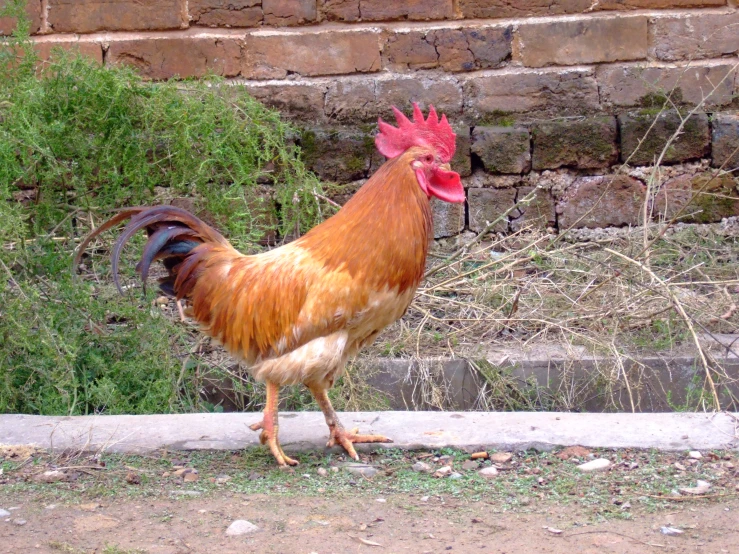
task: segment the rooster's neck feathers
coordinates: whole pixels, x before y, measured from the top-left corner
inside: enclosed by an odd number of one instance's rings
[[[300,246],[309,250],[323,261],[328,269],[346,269],[353,275],[366,279],[368,284],[378,290],[385,288],[402,291],[417,287],[423,277],[429,241],[432,235],[432,216],[428,197],[421,190],[410,164],[417,153],[412,149],[404,154],[385,163],[337,214],[305,235],[299,242]]]

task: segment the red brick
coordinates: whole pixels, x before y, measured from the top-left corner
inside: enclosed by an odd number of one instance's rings
[[[531,169],[531,138],[527,128],[481,126],[477,125],[474,129],[472,135],[472,152],[479,158],[487,172],[496,173],[519,174],[527,172]]]
[[[303,121],[309,121],[313,123],[324,119],[324,97],[328,86],[321,84],[292,83],[286,82],[282,84],[249,84],[245,85],[248,92],[255,98],[264,104],[279,111],[288,118]]]
[[[315,76],[375,72],[380,70],[380,59],[379,32],[364,30],[358,31],[342,31],[286,33],[275,34],[258,32],[246,37],[245,57],[242,73],[246,78],[266,79],[283,78],[290,73],[306,76]]]
[[[259,25],[264,20],[260,0],[188,0],[189,17],[192,24],[213,27],[251,27]]]
[[[317,17],[316,0],[262,0],[262,7],[264,14],[264,23],[277,26],[289,26],[302,24],[316,21]]]
[[[33,35],[40,31],[41,23],[41,0],[28,0],[26,6],[26,13],[30,21],[30,31]],[[15,19],[10,17],[0,17],[0,35],[10,35],[16,27]],[[4,9],[7,3],[7,0],[0,0],[0,10]]]
[[[413,31],[405,33],[396,33],[389,37],[383,48],[383,61],[385,67],[395,70],[412,69],[410,70],[437,68],[439,64],[439,57],[433,44],[426,40],[426,31]]]
[[[340,128],[318,128],[314,127],[303,129],[300,141],[303,156],[308,167],[313,171],[323,180],[340,183],[348,183],[368,177],[372,164],[372,158],[376,151],[373,138],[368,132],[344,126]]]
[[[378,0],[320,0],[320,11],[324,18],[333,21],[350,21],[413,20],[432,20],[451,19],[454,15],[452,0],[406,0],[400,1]]]
[[[634,111],[618,115],[620,130],[621,152],[622,161],[628,161],[632,165],[649,165],[659,157],[672,137],[681,126],[682,116],[675,111],[666,111],[656,114],[648,112]],[[707,157],[710,151],[710,133],[708,117],[705,113],[696,113],[686,119],[679,135],[670,145],[662,159],[662,163],[677,163]]]
[[[514,58],[529,67],[541,67],[549,65],[571,65],[646,59],[648,47],[648,26],[646,17],[591,18],[568,21],[550,21],[539,23],[522,23],[518,30],[518,47],[514,53]]]
[[[454,236],[460,233],[464,230],[465,222],[465,207],[464,203],[460,204],[445,202],[433,198],[431,202],[434,232],[434,238],[437,239]]]
[[[618,135],[617,120],[613,117],[591,117],[593,118],[559,119],[535,123],[532,130],[533,142],[533,158],[532,165],[535,170],[552,169],[563,167],[572,167],[581,169],[594,168],[606,168],[617,162],[619,153],[617,145]]]
[[[601,0],[596,7],[597,10],[659,9],[682,8],[692,8],[709,7],[726,6],[726,0]]]
[[[57,32],[89,33],[99,31],[122,31],[172,29],[188,27],[180,0],[155,0],[144,2],[133,0],[48,0],[48,23],[51,29]]]
[[[541,189],[535,193],[532,201],[526,205],[521,205],[514,210],[510,215],[511,219],[510,223],[511,231],[516,232],[526,227],[530,227],[543,230],[556,226],[556,213],[554,200],[550,191]],[[519,202],[534,190],[534,187],[522,187],[517,189],[517,196],[515,201]]]
[[[460,29],[442,29],[426,31],[413,31],[394,34],[388,40],[383,49],[384,66],[396,70],[442,68],[448,71],[467,71],[500,67],[511,55],[512,27],[475,27]]]
[[[469,226],[470,230],[479,233],[490,223],[497,219],[501,214],[507,210],[515,203],[517,192],[515,188],[503,189],[474,189],[470,188],[468,192]],[[508,219],[507,217],[496,223],[492,230],[494,232],[508,232]]]
[[[354,123],[363,122],[376,122],[378,116],[377,109],[376,86],[376,80],[364,78],[360,79],[336,79],[330,84],[325,99],[325,110],[326,116],[337,121]]]
[[[552,15],[584,12],[594,3],[590,0],[520,0],[515,1],[507,0],[459,0],[459,8],[464,18],[499,18],[522,17],[533,15]]]
[[[120,63],[134,66],[146,77],[153,79],[164,79],[176,76],[183,77],[202,77],[210,72],[224,76],[237,76],[239,71],[240,49],[239,44],[233,39],[203,38],[187,37],[189,38],[165,38],[115,41],[110,43],[107,59],[109,63]]]
[[[707,65],[643,67],[637,65],[607,66],[599,67],[596,71],[602,102],[606,105],[617,107],[627,107],[645,104],[652,104],[669,93],[673,102],[696,105],[705,99],[706,106],[718,106],[731,103],[734,95],[733,86],[734,77],[730,75],[725,79],[728,73],[734,70],[733,64],[729,63]],[[717,88],[712,94],[715,85]]]
[[[671,179],[664,184],[655,196],[653,212],[655,218],[670,220],[677,216],[681,222],[690,223],[708,223],[720,221],[724,218],[739,215],[739,179],[729,174],[715,176],[710,173],[696,175],[684,175]]]
[[[739,54],[739,9],[726,14],[692,13],[675,17],[661,17],[653,19],[650,28],[650,54],[656,58],[664,61],[687,60],[722,57]]]
[[[454,156],[450,163],[453,170],[457,172],[463,177],[469,176],[472,172],[471,165],[471,146],[470,127],[463,122],[459,121],[456,123],[451,123],[456,136],[456,147]]]
[[[572,228],[600,228],[613,226],[636,225],[640,224],[642,210],[647,188],[639,181],[626,175],[616,175],[614,176],[582,177],[575,180],[566,190],[557,204],[557,212],[559,216],[559,226],[561,230]]]
[[[660,10],[672,8],[707,8],[726,5],[726,0],[601,0],[596,8],[599,10],[632,10],[645,9]]]
[[[591,11],[616,10],[680,8],[687,8],[717,6],[726,6],[726,0],[602,0],[598,2],[589,0],[459,0],[459,9],[464,18],[499,18],[522,17],[537,15],[553,15],[586,13]]]
[[[523,70],[496,72],[468,77],[464,84],[466,102],[465,113],[477,119],[482,119],[507,113],[524,113],[528,115],[547,113],[555,113],[560,116],[574,114],[587,113],[600,108],[597,84],[592,71],[576,69],[537,71]]]
[[[43,61],[48,61],[51,57],[54,49],[59,48],[73,52],[77,52],[84,56],[91,58],[102,65],[103,61],[103,53],[102,44],[95,42],[65,41],[45,41],[35,43],[34,47],[39,57]]]
[[[395,121],[391,106],[395,106],[406,114],[412,113],[412,102],[418,102],[425,111],[429,105],[433,105],[439,114],[445,114],[452,120],[462,112],[462,91],[456,82],[450,79],[442,80],[437,80],[421,78],[399,77],[385,80],[378,80],[376,92],[377,96],[377,114],[386,120]]]
[[[719,114],[714,114],[712,125],[712,165],[715,167],[723,167],[726,171],[739,169],[739,115]]]

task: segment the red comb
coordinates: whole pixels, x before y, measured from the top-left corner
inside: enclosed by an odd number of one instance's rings
[[[426,121],[418,104],[413,102],[413,123],[394,106],[392,107],[398,124],[397,128],[385,122],[380,118],[378,122],[380,131],[375,140],[376,145],[381,154],[389,158],[393,158],[399,155],[412,146],[431,146],[435,151],[444,164],[450,162],[454,154],[456,146],[455,141],[456,137],[444,114],[439,121],[434,106],[429,106],[429,114]]]

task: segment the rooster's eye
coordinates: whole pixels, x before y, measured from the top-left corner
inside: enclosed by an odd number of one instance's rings
[[[425,162],[427,163],[431,163],[433,160],[433,156],[429,155],[426,155],[424,159]]]

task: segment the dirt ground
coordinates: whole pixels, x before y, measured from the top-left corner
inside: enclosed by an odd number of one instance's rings
[[[526,513],[494,513],[495,507],[485,502],[456,502],[434,497],[422,502],[419,497],[405,495],[385,498],[354,498],[318,500],[314,497],[275,498],[265,495],[228,494],[219,498],[163,500],[130,499],[72,505],[41,505],[16,499],[11,518],[27,521],[22,527],[12,521],[0,522],[0,551],[6,553],[117,553],[140,552],[168,554],[201,553],[243,553],[318,554],[362,552],[459,553],[519,553],[536,552],[558,554],[661,552],[739,553],[739,501],[697,506],[676,506],[673,510],[637,515],[630,521],[614,520],[585,525],[577,509],[558,507]],[[260,528],[247,536],[226,537],[226,528],[235,519],[246,519]],[[685,532],[678,536],[665,536],[659,531],[662,526],[677,527]],[[0,503],[6,505],[14,500],[0,497]],[[559,535],[549,529],[563,531]]]
[[[297,454],[300,466],[285,471],[278,468],[265,448],[236,451],[158,452],[147,455],[52,453],[21,447],[0,449],[0,553],[132,554],[249,553],[295,554],[392,553],[526,553],[579,554],[662,552],[721,554],[739,552],[739,473],[736,451],[666,453],[657,451],[588,449],[576,445],[557,452],[497,452],[479,461],[463,451],[405,451],[397,449],[362,455],[362,464],[351,464],[342,453],[314,452]],[[596,459],[611,462],[606,470],[591,473],[579,470],[581,462]],[[249,521],[257,530],[236,537],[226,531],[237,520]],[[663,528],[674,528],[674,534],[665,534]]]

